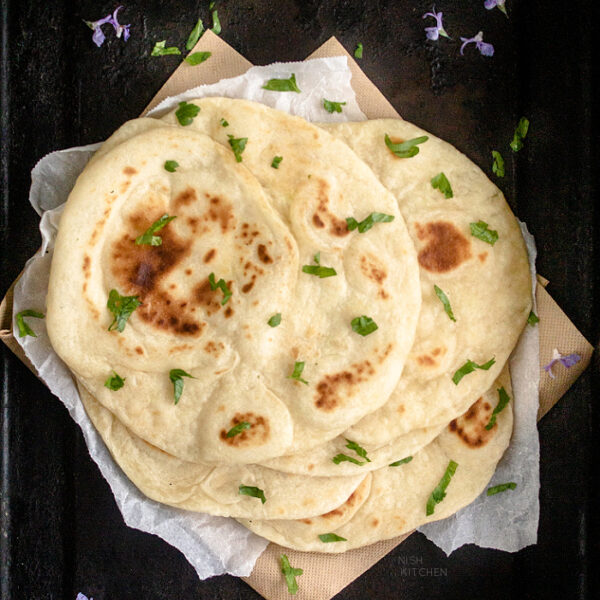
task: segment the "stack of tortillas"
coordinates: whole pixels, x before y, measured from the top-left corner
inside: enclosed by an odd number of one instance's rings
[[[301,550],[339,552],[403,534],[422,524],[448,516],[475,499],[486,486],[509,443],[512,431],[512,394],[506,362],[531,312],[531,285],[526,251],[519,226],[501,193],[472,162],[448,144],[402,120],[381,120],[320,127],[257,103],[221,98],[206,98],[181,105],[161,119],[144,118],[127,122],[101,147],[80,176],[64,209],[55,246],[47,304],[48,330],[53,346],[75,375],[86,410],[119,465],[138,488],[150,498],[180,508],[239,519],[249,529],[284,546]]]

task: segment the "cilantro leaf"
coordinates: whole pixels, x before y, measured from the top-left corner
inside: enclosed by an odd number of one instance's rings
[[[156,221],[142,234],[136,238],[135,243],[137,245],[145,245],[158,246],[162,245],[162,237],[153,235],[153,234],[159,231],[167,225],[171,221],[177,217],[175,216],[169,216],[168,214],[164,214]],[[175,161],[168,161],[164,164],[167,171],[167,163],[174,163],[178,166]]]
[[[497,231],[488,229],[488,224],[482,221],[478,221],[477,223],[470,223],[470,227],[471,235],[493,246],[499,238]]]
[[[183,377],[195,378],[193,376],[181,369],[172,369],[169,373],[169,377],[174,387],[174,404],[178,404],[179,401],[182,394],[184,385]]]
[[[426,515],[428,516],[433,514],[435,509],[435,505],[441,502],[446,496],[446,490],[450,482],[453,475],[455,474],[458,464],[452,460],[450,460],[446,470],[441,480],[431,494],[426,505]]]
[[[184,60],[189,64],[193,66],[200,64],[208,59],[213,54],[207,51],[205,52],[197,52],[187,55]]]
[[[296,581],[296,576],[299,576],[303,574],[303,569],[299,568],[295,568],[291,566],[287,555],[283,554],[280,556],[281,568],[282,572],[285,578],[286,584],[290,595],[295,595],[298,591],[299,587]]]
[[[464,376],[475,371],[477,369],[485,370],[489,370],[492,365],[495,364],[495,358],[492,358],[487,362],[481,365],[478,364],[468,359],[466,363],[460,368],[455,372],[452,379],[456,386]]]
[[[229,125],[228,121],[227,121],[223,118],[221,118],[220,123],[222,127],[228,127]]]
[[[443,304],[445,312],[452,321],[456,322],[456,318],[454,317],[452,309],[448,298],[444,292],[436,285],[434,285],[434,289],[437,296]]]
[[[323,278],[329,277],[338,275],[334,268],[330,267],[325,267],[320,265],[320,251],[314,257],[315,265],[304,265],[302,268],[302,272],[313,275]]]
[[[418,154],[420,150],[417,145],[428,141],[428,136],[423,136],[415,138],[399,143],[393,143],[388,134],[385,134],[385,143],[389,150],[396,156],[400,158],[409,158]]]
[[[364,233],[372,228],[375,223],[384,223],[393,221],[395,217],[392,215],[376,212],[374,212],[360,222],[353,218],[352,217],[346,218],[347,227],[350,232],[358,228],[358,233]]]
[[[263,504],[267,501],[266,500],[263,490],[257,487],[248,486],[241,484],[239,487],[239,495],[245,495],[257,498],[259,498]]]
[[[196,44],[200,38],[204,31],[203,23],[201,18],[199,18],[191,33],[190,33],[186,43],[186,48],[189,52]]]
[[[179,103],[179,107],[175,113],[177,119],[180,125],[187,126],[191,124],[200,111],[200,107],[190,103],[184,101]]]
[[[211,30],[214,34],[218,35],[221,33],[222,29],[217,10],[212,10],[211,14],[213,23],[213,28],[212,26]]]
[[[301,376],[305,366],[305,362],[301,361],[295,361],[294,366],[292,374],[286,377],[299,381],[308,386],[308,381],[304,380]]]
[[[351,326],[353,331],[364,337],[377,330],[378,327],[374,320],[369,317],[363,314],[362,316],[354,318],[351,322]]]
[[[208,278],[210,287],[212,291],[216,290],[218,287],[223,293],[223,300],[221,301],[221,305],[226,304],[232,295],[232,293],[229,289],[224,279],[222,278],[215,282],[215,275],[213,271]]]
[[[243,431],[251,428],[251,423],[243,421],[238,423],[227,432],[226,438],[230,438],[234,437],[239,434]]]
[[[123,387],[126,379],[121,377],[113,370],[114,375],[109,376],[107,380],[105,381],[104,386],[113,391],[117,391]]]
[[[179,163],[177,161],[171,160],[166,160],[164,164],[164,168],[169,172],[175,172],[178,167],[179,167]]]
[[[272,161],[271,166],[273,168],[278,169],[281,162],[282,162],[283,158],[284,157],[279,156],[275,156]]]
[[[272,327],[277,327],[281,322],[281,313],[277,313],[271,317],[268,321],[268,325]]]
[[[181,51],[176,47],[165,47],[166,40],[162,40],[164,41],[156,42],[151,52],[151,56],[154,57],[168,55],[180,55]]]
[[[107,303],[108,310],[113,314],[114,318],[108,328],[108,332],[116,329],[120,332],[123,332],[127,321],[136,308],[140,306],[142,302],[138,300],[138,296],[121,296],[116,289],[111,289]]]
[[[434,189],[439,189],[439,191],[443,193],[446,199],[453,198],[453,191],[450,183],[446,176],[443,172],[441,172],[435,176],[431,180],[431,184]]]
[[[347,541],[347,539],[337,535],[338,534],[332,533],[328,533],[324,534],[321,534],[318,536],[320,540],[324,543],[328,543],[342,541]]]
[[[228,133],[228,138],[229,138],[228,142],[231,147],[233,152],[234,152],[235,158],[237,162],[242,162],[242,157],[241,155],[245,148],[248,138],[236,138],[232,135]]]
[[[342,113],[342,106],[348,104],[345,102],[340,102],[330,101],[326,99],[323,99],[323,104],[325,109],[328,113],[332,113],[336,112],[338,113]]]
[[[296,74],[292,73],[291,77],[287,79],[280,79],[274,78],[267,81],[265,85],[262,86],[262,89],[273,91],[284,92],[293,92],[300,93],[301,91],[298,86],[296,80],[295,75]]]
[[[530,121],[526,118],[522,116],[518,123],[514,133],[513,139],[510,144],[511,149],[515,152],[518,152],[523,146],[523,141],[526,137],[528,132]]]
[[[488,488],[487,492],[487,496],[491,496],[508,490],[508,489],[512,490],[516,489],[517,485],[515,482],[509,482],[501,484]]]
[[[394,462],[388,465],[391,467],[395,467],[411,462],[413,458],[413,456],[409,456],[405,458]]]
[[[359,42],[360,43],[357,43],[354,53],[355,58],[360,59],[364,58],[363,57],[363,44]]]
[[[354,458],[342,453],[335,455],[332,460],[336,465],[341,463],[342,462],[346,461],[360,466],[366,464],[366,461],[359,461],[358,459]]]
[[[504,388],[502,387],[497,390],[499,395],[499,399],[498,403],[494,409],[491,416],[489,421],[485,427],[486,430],[491,430],[495,424],[497,415],[509,404],[510,398]]]
[[[505,177],[505,165],[504,160],[500,152],[494,150],[491,152],[493,159],[492,170],[495,175],[499,177]]]
[[[367,451],[358,444],[356,442],[346,439],[347,445],[346,443],[346,448],[355,451],[360,457],[365,459],[367,463],[372,461],[367,457]]]
[[[16,320],[18,328],[19,333],[19,337],[23,337],[28,336],[37,337],[37,335],[31,328],[24,320],[24,317],[44,318],[44,314],[40,312],[35,311],[31,309],[27,309],[16,314]]]
[[[350,440],[346,439],[346,448],[355,451],[357,455],[366,460],[360,461],[357,459],[341,453],[336,455],[332,460],[336,465],[346,461],[360,466],[367,463],[372,461],[367,457],[367,451],[358,444]]]
[[[532,311],[531,310],[527,320],[527,321],[529,325],[533,326],[539,322],[540,320],[538,316]]]

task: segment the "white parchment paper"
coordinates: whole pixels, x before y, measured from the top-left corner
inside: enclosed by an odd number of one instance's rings
[[[201,579],[225,573],[241,576],[249,575],[256,560],[269,543],[231,519],[179,510],[149,500],[135,488],[114,461],[85,413],[69,370],[52,349],[46,332],[44,320],[29,318],[29,322],[38,337],[17,338],[42,379],[61,401],[81,428],[91,456],[110,485],[125,522],[130,526],[159,536],[182,552],[195,569]],[[529,328],[513,356],[513,378],[532,381],[529,387],[515,385],[516,424],[513,442],[493,482],[515,481],[519,484],[515,492],[497,495],[495,504],[478,499],[475,504],[442,523],[432,524],[426,534],[447,552],[467,542],[514,551],[535,541],[537,527],[537,431],[530,407],[537,404],[537,358],[538,354],[537,329]],[[293,63],[277,63],[268,66],[251,68],[242,76],[195,88],[161,103],[149,114],[158,115],[175,106],[177,102],[203,96],[225,96],[254,100],[314,121],[366,120],[359,108],[351,84],[351,73],[344,56]],[[42,247],[29,261],[15,289],[13,315],[28,308],[44,311],[53,247],[62,208],[77,177],[100,144],[52,152],[39,161],[33,170],[29,201],[41,217]],[[268,78],[288,78],[294,72],[301,94],[263,91],[262,86]],[[322,98],[346,102],[343,113],[328,114],[322,107]],[[525,485],[528,473],[536,486]],[[532,366],[535,362],[536,369],[534,378]]]

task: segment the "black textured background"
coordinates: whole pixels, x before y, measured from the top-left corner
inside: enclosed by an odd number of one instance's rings
[[[436,1],[453,41],[425,42],[421,15],[432,8],[426,1],[289,0],[223,0],[217,3],[225,40],[256,65],[279,60],[301,60],[334,34],[351,52],[358,41],[364,43],[363,69],[403,116],[454,144],[491,175],[490,150],[499,148],[506,158],[507,176],[499,182],[517,215],[527,222],[539,245],[538,271],[551,280],[549,291],[591,342],[598,340],[598,282],[593,273],[599,226],[596,179],[599,161],[592,108],[596,93],[594,73],[597,14],[593,1],[508,0],[509,20],[499,10],[485,11],[482,0]],[[98,600],[258,598],[257,594],[237,578],[225,576],[201,582],[179,552],[157,538],[125,527],[108,487],[88,455],[81,433],[61,405],[6,348],[2,348],[2,452],[0,597],[4,600],[74,599],[79,590]],[[208,1],[127,1],[120,22],[131,23],[131,39],[126,43],[107,32],[107,43],[96,49],[82,19],[95,20],[116,8],[116,2],[2,0],[1,117],[2,252],[0,294],[4,292],[39,245],[38,218],[27,202],[30,171],[38,159],[52,150],[103,140],[124,121],[137,116],[180,61],[179,56],[149,57],[153,42],[167,38],[167,45],[182,45],[199,15],[209,22]],[[598,598],[592,525],[597,525],[598,499],[593,482],[600,472],[594,459],[600,422],[592,404],[600,382],[597,369],[589,369],[559,404],[541,421],[541,515],[538,545],[514,554],[463,546],[449,558],[419,534],[415,534],[339,595],[340,599],[389,598],[423,599],[452,598]],[[493,58],[480,57],[472,46],[460,57],[458,36],[474,36],[480,29],[497,50]],[[507,148],[517,121],[524,114],[532,123],[524,149],[516,156]],[[446,570],[444,575],[402,575],[401,567],[411,561],[425,568]]]

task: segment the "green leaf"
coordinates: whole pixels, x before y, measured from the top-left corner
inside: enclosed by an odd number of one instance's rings
[[[273,168],[278,169],[281,162],[282,162],[283,158],[284,157],[279,156],[275,156],[272,161],[271,166]]]
[[[251,428],[251,423],[243,421],[238,423],[227,432],[226,438],[230,438],[234,437],[239,434],[243,431]]]
[[[162,245],[162,237],[153,235],[153,234],[159,231],[175,218],[177,216],[169,216],[168,214],[164,214],[156,221],[142,234],[136,238],[135,243],[137,245],[145,245],[158,246]],[[167,167],[167,163],[173,163],[177,166],[179,165],[174,161],[167,161],[165,164],[165,169],[169,171]]]
[[[114,375],[109,376],[107,380],[105,381],[104,386],[113,391],[117,391],[123,387],[126,379],[121,377],[113,370]]]
[[[276,78],[268,80],[265,85],[262,86],[262,89],[273,91],[284,92],[293,92],[300,93],[301,91],[298,86],[296,80],[295,75],[293,72],[289,79],[276,79]]]
[[[366,461],[359,461],[358,459],[354,458],[342,453],[335,455],[332,460],[335,464],[339,464],[346,461],[360,466],[366,464]]]
[[[539,322],[540,320],[538,316],[532,311],[531,311],[528,317],[527,321],[529,325],[533,326]]]
[[[501,484],[488,488],[487,492],[487,496],[491,496],[505,491],[509,489],[512,490],[516,489],[517,485],[515,482],[509,482]]]
[[[446,490],[450,482],[453,475],[455,474],[458,464],[452,460],[450,460],[446,470],[442,478],[436,488],[434,489],[429,498],[426,505],[426,515],[428,516],[433,514],[435,509],[435,505],[441,502],[446,495]]]
[[[499,395],[499,399],[498,403],[494,409],[488,423],[485,427],[486,430],[491,430],[494,425],[495,425],[497,416],[508,405],[510,398],[504,388],[502,387],[497,390]]]
[[[354,53],[355,58],[360,59],[364,58],[363,57],[363,44],[359,42],[360,43],[357,43]]]
[[[287,377],[298,381],[308,385],[308,381],[304,380],[301,376],[304,369],[305,362],[297,361],[294,364],[293,373]]]
[[[222,32],[221,24],[219,19],[217,10],[213,10],[211,14],[213,23],[213,28],[212,26],[211,30],[214,34],[218,35]]]
[[[193,376],[181,369],[172,369],[169,373],[169,377],[174,387],[174,404],[178,404],[182,394],[184,385],[183,377],[195,378]]]
[[[482,221],[478,221],[477,223],[470,223],[470,227],[471,235],[493,246],[499,238],[497,231],[488,229],[488,224]]]
[[[347,227],[350,232],[358,228],[358,233],[364,233],[372,228],[375,223],[384,223],[393,221],[396,217],[378,212],[373,212],[362,221],[359,222],[352,217],[346,218]]]
[[[207,51],[205,52],[197,52],[187,55],[184,60],[190,65],[195,66],[204,62],[209,59],[212,53]]]
[[[198,19],[198,21],[189,35],[186,44],[186,48],[189,52],[196,44],[200,38],[204,31],[204,27],[203,24],[202,19]]]
[[[272,327],[277,327],[281,322],[281,313],[277,313],[271,317],[268,321],[268,325]]]
[[[454,317],[450,302],[448,298],[444,292],[436,285],[434,285],[434,289],[437,296],[443,304],[445,311],[448,316],[452,321],[456,322],[456,318]]]
[[[179,107],[175,113],[177,119],[180,125],[187,126],[191,124],[200,111],[200,107],[183,101],[179,103]]]
[[[367,451],[358,444],[356,442],[346,439],[347,445],[346,443],[346,448],[355,451],[360,457],[365,459],[366,462],[372,462],[367,456]]]
[[[500,152],[493,150],[492,155],[493,159],[492,170],[495,175],[499,177],[505,177],[505,165],[504,160]]]
[[[246,486],[241,484],[239,487],[239,495],[245,495],[257,498],[259,498],[263,504],[267,501],[266,500],[263,490],[257,487],[250,486]]]
[[[213,271],[208,278],[210,287],[212,291],[216,290],[218,287],[223,293],[223,300],[221,301],[221,305],[226,304],[232,295],[232,293],[229,289],[224,279],[222,278],[215,282],[215,275]]]
[[[328,113],[332,113],[336,112],[338,113],[342,113],[342,106],[347,104],[344,102],[340,102],[330,101],[326,99],[323,99],[324,108]]]
[[[434,189],[439,189],[444,195],[446,199],[453,198],[453,193],[451,185],[449,181],[443,172],[441,172],[435,176],[431,180],[431,184]]]
[[[363,314],[362,316],[354,318],[351,322],[351,326],[353,331],[364,337],[377,330],[378,327],[374,320],[369,317]]]
[[[314,257],[315,265],[304,265],[302,268],[302,272],[313,275],[323,278],[329,277],[338,275],[334,268],[330,267],[320,266],[320,251]]]
[[[151,56],[155,57],[159,56],[170,55],[180,55],[181,51],[176,47],[165,47],[166,40],[162,40],[164,41],[156,42],[151,52]]]
[[[518,123],[514,133],[513,139],[510,144],[511,149],[515,152],[518,152],[523,146],[523,140],[526,138],[530,124],[528,119],[522,116]]]
[[[390,467],[396,467],[410,462],[413,460],[413,456],[409,456],[405,458],[389,464]]]
[[[290,564],[288,557],[284,554],[280,555],[281,568],[282,572],[285,578],[289,594],[294,596],[298,591],[299,587],[296,581],[296,576],[299,576],[303,574],[303,569],[299,568],[293,568]]]
[[[44,314],[40,312],[35,311],[31,309],[27,309],[16,314],[16,320],[20,338],[27,336],[37,337],[36,333],[32,330],[30,326],[24,321],[24,317],[44,318]]]
[[[321,534],[318,536],[320,540],[324,543],[328,543],[342,541],[347,541],[347,539],[337,535],[338,534],[332,533],[328,533],[324,534]]]
[[[232,135],[228,133],[228,141],[234,153],[237,162],[242,162],[242,158],[241,155],[245,148],[248,138],[236,138]]]
[[[122,333],[124,329],[127,321],[136,308],[140,306],[142,302],[138,300],[138,296],[121,296],[116,289],[111,289],[107,303],[108,310],[113,314],[114,318],[108,329],[109,332],[115,329]]]
[[[464,376],[475,371],[476,369],[487,370],[496,362],[494,357],[487,362],[481,365],[478,364],[468,359],[466,363],[459,369],[455,372],[452,379],[456,386]]]
[[[171,160],[166,160],[164,164],[164,168],[169,172],[175,172],[178,167],[179,167],[179,163],[177,161]]]
[[[409,158],[418,154],[420,150],[417,145],[428,141],[428,136],[423,136],[415,138],[399,143],[393,143],[388,134],[385,134],[385,143],[389,150],[396,156],[400,158]]]
[[[229,125],[229,123],[223,118],[221,118],[220,123],[222,126],[223,127],[228,127]]]

